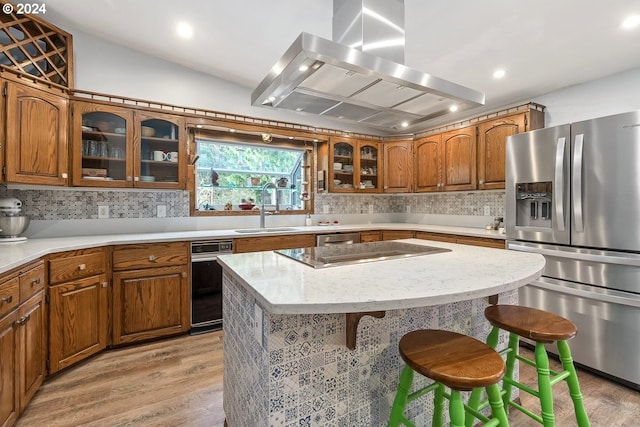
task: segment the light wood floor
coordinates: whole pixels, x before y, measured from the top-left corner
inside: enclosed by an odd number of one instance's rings
[[[63,427],[86,426],[92,427],[149,426],[219,427],[223,425],[224,416],[222,408],[222,332],[215,332],[196,336],[188,336],[105,352],[46,381],[17,423],[16,427]],[[588,413],[593,427],[640,426],[640,393],[602,379],[580,370],[579,377]],[[566,385],[560,383],[554,389],[558,427],[576,426]],[[510,420],[512,427],[540,426],[517,411],[511,411]],[[521,369],[521,378],[533,378],[536,371],[524,365]],[[532,399],[523,395],[523,404],[533,407]]]

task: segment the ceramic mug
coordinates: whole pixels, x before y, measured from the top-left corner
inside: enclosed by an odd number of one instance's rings
[[[172,162],[178,162],[178,152],[169,152],[167,156],[167,160],[171,161]]]
[[[166,153],[162,151],[156,150],[157,151],[153,151],[153,160],[156,161],[163,161],[167,160],[167,155]]]

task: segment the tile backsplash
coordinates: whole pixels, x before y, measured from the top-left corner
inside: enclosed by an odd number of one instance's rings
[[[23,201],[23,212],[34,220],[55,220],[98,219],[98,205],[109,205],[109,218],[157,218],[157,206],[162,205],[166,206],[166,217],[172,218],[189,217],[189,191],[149,191],[97,190],[66,188],[38,189],[9,189],[5,186],[0,186],[0,197],[14,197]],[[315,195],[315,214],[324,213],[324,209],[327,205],[330,214],[402,213],[483,216],[484,206],[490,206],[490,216],[504,216],[504,191],[477,191],[473,192],[459,192],[419,194],[351,194],[319,193]]]

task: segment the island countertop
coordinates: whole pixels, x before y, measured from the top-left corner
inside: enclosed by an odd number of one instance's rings
[[[217,257],[225,270],[239,280],[264,309],[275,314],[347,313],[411,308],[443,304],[489,296],[516,289],[536,279],[541,275],[545,262],[542,255],[415,239],[406,239],[401,242],[452,249],[448,252],[320,269],[315,269],[271,251],[226,255]]]

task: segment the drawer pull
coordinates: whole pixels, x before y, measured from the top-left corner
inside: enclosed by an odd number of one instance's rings
[[[80,264],[78,267],[79,271],[80,269],[81,271],[86,269],[86,264]]]
[[[154,255],[150,255],[148,259],[149,259],[150,262],[154,262],[156,261],[156,257]]]
[[[21,325],[22,325],[29,321],[30,317],[30,313],[29,315],[21,317],[21,318],[16,321],[16,324]]]
[[[185,279],[187,278],[187,274],[186,272],[182,272],[181,274],[182,278],[186,278]]]
[[[5,303],[11,303],[13,298],[11,295],[10,296],[1,298],[0,301],[0,302]]]
[[[38,278],[31,281],[31,286],[35,286],[40,284],[41,282],[41,278]]]

